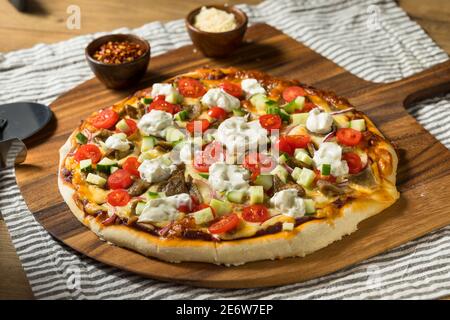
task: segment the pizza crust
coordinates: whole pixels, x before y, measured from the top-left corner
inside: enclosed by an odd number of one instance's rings
[[[112,244],[133,250],[147,256],[170,262],[194,261],[228,265],[238,265],[258,260],[279,259],[290,257],[302,257],[326,246],[357,230],[357,226],[361,221],[379,213],[394,203],[398,199],[399,194],[395,187],[396,165],[398,161],[396,153],[390,145],[386,144],[389,148],[395,164],[391,178],[385,180],[377,200],[359,199],[353,201],[343,207],[342,215],[331,222],[320,220],[313,220],[297,226],[294,231],[284,232],[245,239],[217,242],[198,240],[174,239],[163,239],[141,231],[122,225],[104,226],[92,216],[86,215],[77,205],[73,198],[75,191],[62,179],[59,171],[58,178],[58,186],[62,197],[78,220],[93,231],[96,235]],[[60,172],[64,160],[71,148],[71,136],[60,149],[60,157],[59,170]]]

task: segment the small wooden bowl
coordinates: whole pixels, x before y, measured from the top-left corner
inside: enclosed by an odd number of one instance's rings
[[[217,5],[207,5],[205,6],[199,7],[191,11],[186,18],[186,26],[191,39],[196,47],[206,56],[211,57],[224,57],[228,55],[241,45],[245,33],[247,29],[248,20],[247,16],[243,11],[231,6]],[[200,11],[202,7],[212,8],[211,7],[234,14],[237,23],[237,27],[231,31],[215,33],[213,32],[207,32],[200,30],[194,26],[195,22],[195,18]]]
[[[92,41],[85,49],[85,55],[88,62],[89,66],[99,80],[105,84],[107,88],[116,89],[122,89],[136,84],[144,75],[147,69],[150,59],[150,44],[145,40],[132,34],[113,34],[100,37]],[[100,46],[110,41],[127,41],[140,44],[144,48],[145,53],[133,61],[120,64],[109,64],[98,61],[93,56]]]

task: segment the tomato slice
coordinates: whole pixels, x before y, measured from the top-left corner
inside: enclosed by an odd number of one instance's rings
[[[135,157],[128,157],[125,161],[122,166],[122,170],[123,169],[129,172],[131,175],[139,177],[139,173],[138,168],[140,165],[137,158]]]
[[[362,138],[362,136],[361,132],[350,128],[340,128],[342,129],[338,129],[336,135],[338,142],[344,145],[349,146],[355,146],[359,144]]]
[[[350,174],[355,174],[360,172],[363,168],[361,158],[355,153],[351,152],[347,152],[342,155],[342,159],[346,161],[348,165]]]
[[[131,198],[127,191],[122,189],[118,189],[110,192],[107,196],[107,202],[113,206],[123,206],[127,205]]]
[[[263,222],[269,219],[270,217],[268,210],[264,205],[256,204],[255,205],[251,205],[244,208],[242,212],[242,218],[247,221],[252,222]]]
[[[243,163],[243,167],[248,169],[252,174],[250,179],[254,180],[263,172],[269,172],[273,169],[275,165],[275,161],[269,156],[263,154],[257,153],[251,153],[246,155]]]
[[[209,128],[210,123],[208,120],[204,119],[200,119],[198,120],[194,120],[187,123],[186,126],[187,131],[189,131],[192,135],[194,132],[194,130],[200,130],[201,134]]]
[[[178,207],[178,211],[185,213],[190,213],[191,211],[191,209],[189,205],[181,205]]]
[[[213,107],[208,111],[208,115],[213,118],[220,120],[224,120],[227,116],[227,111],[221,108],[216,106],[217,107]]]
[[[116,124],[119,119],[119,115],[114,111],[110,108],[109,109],[105,109],[101,111],[96,115],[88,119],[88,122],[92,124],[94,127],[99,128],[108,129],[112,127]]]
[[[314,103],[310,102],[305,102],[303,109],[302,109],[298,112],[308,112],[315,108],[317,106]]]
[[[316,169],[317,170],[314,170],[316,174],[315,177],[314,181],[317,182],[319,180],[324,180],[328,181],[332,183],[335,183],[336,181],[336,177],[332,175],[328,175],[326,176],[322,175],[320,170]]]
[[[306,93],[305,93],[304,89],[298,86],[292,86],[287,88],[283,91],[282,96],[285,101],[290,102],[299,96],[305,96]]]
[[[203,158],[206,163],[210,165],[214,163],[225,159],[225,151],[223,146],[220,142],[214,141],[205,146],[205,147],[203,151]]]
[[[195,169],[200,172],[208,172],[210,166],[214,163],[225,159],[225,152],[223,146],[218,142],[214,141],[206,146],[203,151],[196,153],[194,157],[194,162],[193,164]]]
[[[275,146],[275,148],[281,153],[286,153],[289,155],[293,155],[295,150],[290,144],[288,140],[287,138],[286,140],[286,136],[282,136],[276,141]]]
[[[181,110],[180,106],[165,101],[165,96],[161,95],[156,97],[154,101],[148,106],[148,113],[152,110],[159,110],[174,114],[180,111],[182,111]]]
[[[272,130],[279,129],[281,128],[282,122],[281,118],[279,115],[271,114],[267,114],[259,117],[259,121],[262,127],[268,130]]]
[[[209,169],[210,165],[206,163],[205,162],[203,158],[203,153],[201,152],[195,153],[193,165],[196,170],[200,172],[209,172]]]
[[[197,98],[202,96],[206,93],[206,89],[205,88],[200,81],[197,80],[192,78],[182,78],[178,80],[178,89],[181,94],[186,97]]]
[[[238,98],[242,97],[243,93],[243,91],[240,85],[230,82],[225,82],[220,85],[220,86],[224,91],[233,96],[237,98]]]
[[[122,131],[128,136],[130,136],[134,134],[137,130],[137,125],[135,121],[131,119],[125,119],[125,121],[128,127],[128,130],[126,131]]]
[[[108,177],[108,184],[109,188],[114,190],[119,189],[125,189],[129,187],[133,182],[131,175],[127,170],[122,169],[118,169]]]
[[[311,140],[310,136],[304,135],[288,135],[285,137],[290,146],[294,149],[299,148],[306,148],[308,144]]]
[[[222,234],[230,231],[234,229],[238,226],[240,221],[239,217],[235,214],[231,214],[227,216],[225,216],[216,222],[211,225],[208,229],[210,233],[215,234]]]
[[[99,162],[102,156],[100,149],[95,145],[91,144],[87,144],[79,147],[74,156],[75,160],[79,162],[86,159],[91,159],[92,163],[96,164],[95,163]]]

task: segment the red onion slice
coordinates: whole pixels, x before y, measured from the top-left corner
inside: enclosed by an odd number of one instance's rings
[[[340,110],[332,112],[330,112],[331,115],[335,115],[344,113],[355,110],[355,108],[353,107],[349,108],[343,110]]]
[[[290,173],[291,173],[295,170],[286,164],[283,164],[284,168]]]
[[[336,135],[336,131],[333,130],[333,131],[329,133],[323,138],[322,142],[326,142],[332,138]]]

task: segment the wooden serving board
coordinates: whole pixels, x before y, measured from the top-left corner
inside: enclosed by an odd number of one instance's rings
[[[333,90],[338,94],[346,97],[359,109],[367,113],[389,140],[393,141],[398,148],[400,162],[398,172],[398,186],[402,196],[395,204],[384,212],[361,223],[357,232],[307,257],[250,263],[239,267],[225,267],[202,263],[188,263],[172,264],[148,258],[128,250],[106,244],[76,220],[60,196],[57,186],[58,150],[78,123],[92,112],[120,100],[138,88],[120,92],[110,91],[95,79],[89,80],[58,98],[51,106],[56,118],[45,132],[27,143],[29,148],[28,160],[17,168],[18,182],[29,207],[39,222],[56,238],[77,251],[98,261],[148,277],[162,280],[186,283],[198,286],[232,288],[255,287],[289,284],[324,275],[349,266],[416,238],[450,223],[450,210],[446,202],[450,197],[450,152],[413,119],[404,108],[406,104],[450,90],[450,61],[400,81],[388,84],[376,84],[363,81],[275,29],[266,25],[256,25],[248,29],[247,39],[252,40],[227,60],[210,60],[193,51],[193,46],[187,46],[152,59],[148,74],[139,88],[147,87],[151,84],[204,65],[234,66],[246,69],[258,69],[273,75],[296,79],[323,89]]]

